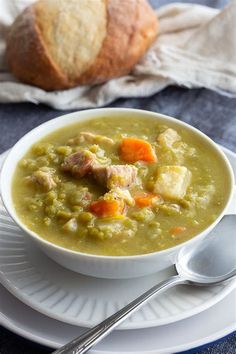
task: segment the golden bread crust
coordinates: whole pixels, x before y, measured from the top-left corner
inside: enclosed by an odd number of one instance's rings
[[[45,34],[47,23],[43,25],[42,18],[38,18],[43,12],[42,7],[44,3],[50,2],[54,4],[56,0],[41,0],[26,9],[23,13],[18,16],[10,29],[7,44],[6,56],[9,69],[18,79],[26,83],[37,86],[48,91],[53,90],[67,89],[79,85],[96,84],[104,82],[110,79],[124,75],[130,72],[132,68],[146,51],[156,38],[158,25],[156,16],[146,0],[98,0],[106,5],[107,14],[94,8],[89,12],[102,17],[97,23],[97,27],[102,29],[95,49],[90,53],[90,46],[83,42],[89,65],[78,57],[80,51],[76,52],[77,43],[74,47],[72,59],[66,62],[66,56],[61,57],[62,50],[54,47],[61,44],[59,40],[55,42],[55,33],[51,37]],[[71,38],[63,26],[63,30],[59,32],[66,50],[71,46]],[[92,43],[98,39],[94,36],[95,30],[90,39]],[[51,19],[50,31],[54,31]],[[55,27],[59,18],[54,19]],[[82,16],[82,23],[87,18]],[[66,42],[70,40],[69,47]],[[104,22],[106,26],[104,33]],[[74,27],[76,23],[73,19]],[[64,3],[64,0],[59,0]]]
[[[69,86],[69,83],[65,75],[62,74],[47,54],[47,51],[41,39],[41,36],[35,20],[35,16],[33,7],[28,7],[16,20],[9,33],[8,37],[6,53],[6,60],[11,71],[20,81],[40,87],[46,90],[53,90],[62,89]]]
[[[97,57],[107,33],[107,4],[104,0],[41,0],[36,2],[34,7],[36,15],[36,21],[39,28],[44,43],[49,55],[55,64],[60,68],[61,72],[67,76],[72,84],[77,82],[75,80],[93,64]]]
[[[133,67],[143,55],[156,38],[158,27],[157,18],[154,12],[146,0],[109,0],[108,5],[108,22],[107,35],[105,39],[101,50],[95,62],[88,71],[78,78],[78,83],[81,84],[101,83],[110,79],[128,74]]]

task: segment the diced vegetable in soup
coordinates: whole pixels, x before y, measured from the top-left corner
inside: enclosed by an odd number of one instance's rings
[[[220,162],[211,149],[203,144],[194,134],[185,128],[164,125],[162,120],[138,117],[125,119],[114,117],[108,118],[102,117],[67,126],[54,132],[35,144],[18,164],[13,181],[13,198],[16,210],[23,222],[32,230],[48,241],[69,249],[92,254],[121,256],[143,254],[162,250],[186,241],[203,230],[215,220],[225,205],[228,191]]]

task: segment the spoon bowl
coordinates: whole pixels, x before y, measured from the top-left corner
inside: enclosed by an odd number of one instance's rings
[[[236,236],[234,232],[225,235],[223,232],[224,223],[228,217],[227,223],[233,221],[234,216],[226,216],[208,237],[204,241],[200,242],[193,247],[191,244],[183,247],[179,253],[175,267],[178,274],[154,286],[136,299],[108,318],[93,328],[87,331],[81,336],[52,353],[55,354],[81,354],[85,353],[92,347],[107,335],[133,313],[155,296],[176,285],[181,284],[201,286],[208,286],[229,280],[236,276]]]
[[[231,276],[236,267],[236,239],[233,230],[234,226],[233,225],[234,216],[226,216],[208,237],[193,248],[187,244],[180,252],[175,266],[178,274],[182,277],[187,279],[195,283],[212,284],[227,280],[227,278]],[[226,224],[232,223],[232,233],[228,234],[223,234],[224,226]]]

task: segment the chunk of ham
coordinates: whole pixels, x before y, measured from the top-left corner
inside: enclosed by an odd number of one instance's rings
[[[91,171],[92,167],[96,161],[96,156],[92,153],[90,151],[84,150],[80,150],[72,154],[65,158],[65,159],[61,167],[64,172],[69,172],[75,176],[75,177],[80,178],[84,176]]]
[[[87,174],[90,173],[97,182],[108,189],[111,189],[117,187],[123,188],[131,186],[138,183],[138,177],[137,179],[138,170],[135,166],[129,165],[103,165],[98,162],[95,155],[89,151],[81,149],[75,153],[65,158],[65,159],[61,167],[63,171],[72,173],[75,177],[79,178],[83,177]]]
[[[93,166],[92,171],[93,176],[98,182],[100,184],[109,189],[111,189],[117,187],[129,187],[134,184],[138,182],[137,179],[137,173],[138,171],[136,167],[131,165],[117,165],[103,166],[97,164]]]
[[[88,142],[88,143],[101,145],[112,146],[115,144],[114,140],[108,137],[101,135],[96,134],[89,132],[81,132],[79,136],[71,139],[68,141],[69,145],[74,145],[83,144],[84,142]]]
[[[35,183],[41,186],[47,191],[49,191],[55,187],[56,187],[56,184],[53,178],[53,171],[50,169],[46,169],[48,170],[38,170],[34,172],[33,172],[32,176],[28,177],[27,176],[27,180],[33,183]]]

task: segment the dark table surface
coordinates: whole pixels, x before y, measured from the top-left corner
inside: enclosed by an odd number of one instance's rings
[[[149,98],[127,99],[118,100],[109,106],[122,107],[132,107],[154,111],[177,117],[186,122],[191,124],[205,133],[217,142],[236,152],[236,99],[221,96],[208,90],[202,89],[189,90],[184,88],[170,87],[163,91]],[[54,117],[67,113],[54,110],[48,107],[41,105],[36,106],[30,103],[25,103],[21,104],[0,104],[0,153],[8,149],[21,137],[32,128]],[[50,353],[51,350],[21,338],[0,326],[0,354],[43,354]],[[236,354],[236,333],[231,335],[217,342],[204,347],[193,350],[192,352],[200,354]],[[228,1],[222,0],[198,0],[197,3],[215,7],[223,7]],[[160,0],[150,0],[155,7],[169,3],[174,1]],[[183,1],[189,3],[194,1]]]

